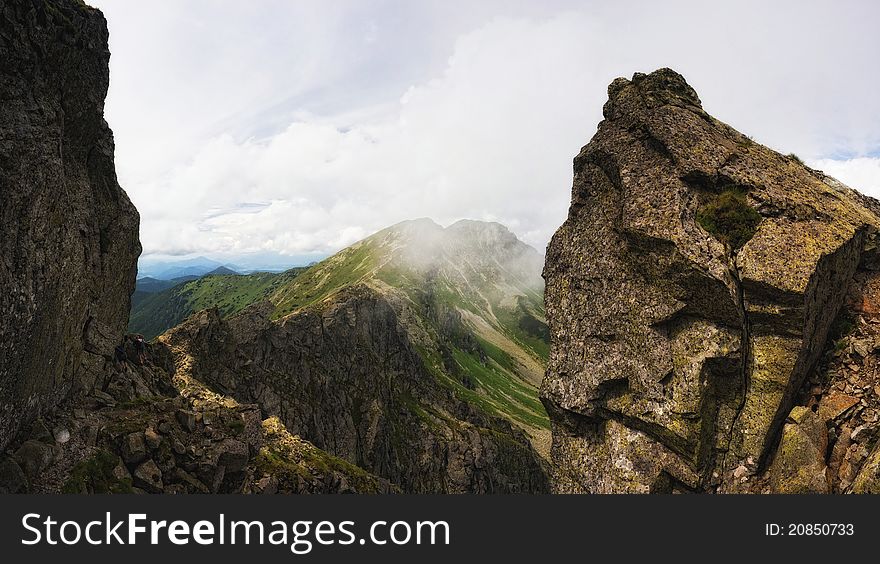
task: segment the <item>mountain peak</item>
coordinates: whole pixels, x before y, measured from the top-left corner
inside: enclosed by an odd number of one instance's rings
[[[225,266],[221,266],[205,274],[205,276],[220,275],[238,275],[239,273],[234,270],[229,268]]]
[[[392,225],[381,231],[406,232],[420,232],[442,231],[443,227],[430,218],[424,217],[410,220],[404,220]]]
[[[635,73],[630,80],[621,77],[614,80],[608,87],[608,100],[603,109],[605,119],[612,119],[626,114],[637,113],[639,108],[646,107],[651,108],[664,105],[674,105],[702,112],[702,104],[696,92],[678,72],[668,68],[662,68],[650,73]]]
[[[454,223],[445,229],[448,234],[454,236],[470,244],[479,244],[480,246],[493,245],[505,245],[516,244],[525,245],[507,227],[499,223],[467,219],[463,219]]]

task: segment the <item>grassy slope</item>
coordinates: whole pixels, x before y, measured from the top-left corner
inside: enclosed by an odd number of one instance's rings
[[[129,323],[129,331],[145,334],[146,338],[151,339],[178,324],[195,312],[214,307],[218,308],[223,315],[233,315],[247,306],[265,299],[278,287],[288,283],[305,269],[295,268],[282,273],[256,273],[248,275],[211,275],[183,283],[163,291],[142,297],[132,310]]]
[[[296,310],[316,303],[344,288],[372,276],[377,267],[376,260],[377,249],[374,243],[369,239],[355,244],[311,267],[293,279],[272,289],[269,298],[276,305],[275,318],[281,317]]]
[[[549,438],[549,420],[535,390],[546,366],[549,348],[546,338],[535,334],[534,327],[544,323],[542,293],[506,276],[501,280],[493,280],[482,274],[465,273],[459,277],[460,266],[440,265],[438,274],[429,279],[424,270],[412,268],[401,262],[399,245],[393,227],[376,234],[323,261],[272,293],[270,299],[276,306],[276,318],[319,302],[351,284],[365,283],[380,291],[393,292],[407,304],[432,342],[419,344],[417,348],[431,371],[440,381],[453,389],[458,396],[479,406],[486,412],[507,418],[534,438],[546,442]],[[483,358],[471,351],[452,346],[452,355],[460,370],[476,386],[472,389],[463,383],[464,377],[451,375],[443,364],[436,344],[441,339],[439,328],[425,309],[424,298],[428,286],[434,303],[465,313],[464,324],[484,353]],[[541,451],[546,452],[546,445],[542,445]]]
[[[414,315],[405,322],[418,324],[417,333],[428,337],[415,343],[429,370],[461,398],[479,406],[486,412],[504,417],[523,429],[532,437],[543,454],[547,453],[550,423],[536,391],[546,365],[549,346],[536,327],[546,329],[541,291],[521,281],[503,269],[487,269],[438,252],[417,269],[401,258],[409,233],[400,234],[396,226],[381,231],[311,267],[278,274],[258,274],[243,276],[210,276],[180,285],[147,298],[131,316],[130,329],[152,338],[179,323],[194,312],[210,307],[218,307],[224,315],[232,315],[250,304],[268,298],[276,307],[274,317],[278,318],[318,303],[348,286],[362,282],[404,304]],[[460,312],[464,330],[483,353],[453,342],[446,343],[460,374],[452,374],[441,360],[440,347],[444,337],[436,319],[428,310],[426,299],[434,306]]]

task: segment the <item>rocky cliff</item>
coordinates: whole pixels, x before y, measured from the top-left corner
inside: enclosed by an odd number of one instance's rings
[[[674,71],[663,69],[613,81],[597,133],[575,158],[571,211],[549,245],[545,267],[545,302],[553,347],[541,394],[552,420],[554,484],[558,492],[741,491],[826,491],[855,481],[858,467],[847,470],[844,477],[831,480],[826,461],[830,457],[839,467],[851,449],[860,466],[869,456],[872,432],[862,432],[862,444],[851,448],[853,424],[839,432],[840,418],[868,409],[865,420],[875,419],[870,379],[853,386],[823,372],[835,360],[827,339],[855,278],[864,280],[873,267],[878,204],[817,171],[760,145],[705,113],[696,92]]]
[[[114,146],[111,132],[103,118],[103,104],[108,85],[108,31],[102,14],[77,0],[7,0],[0,5],[0,313],[0,450],[23,424],[77,390],[88,391],[105,371],[105,365],[126,326],[140,248],[138,240],[139,216],[116,180],[113,160]]]
[[[277,415],[289,430],[325,450],[393,483],[406,493],[505,493],[546,491],[548,485],[543,465],[524,434],[502,418],[490,416],[470,402],[463,400],[428,371],[410,336],[387,297],[366,285],[358,284],[343,289],[319,302],[273,321],[269,318],[274,306],[265,302],[224,321],[215,309],[201,312],[159,338],[159,344],[171,350],[178,374],[187,374],[242,402],[258,403],[266,414]]]
[[[263,418],[259,405],[242,403],[214,392],[184,372],[176,373],[169,351],[161,345],[148,346],[146,363],[140,363],[133,345],[129,342],[126,359],[109,365],[101,385],[86,395],[76,396],[27,426],[11,443],[10,456],[0,456],[0,493],[388,493],[398,491],[392,484],[332,455],[289,433],[278,417]]]

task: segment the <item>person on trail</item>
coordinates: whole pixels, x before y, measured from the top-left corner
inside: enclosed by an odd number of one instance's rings
[[[143,335],[138,334],[135,339],[135,347],[137,352],[138,362],[140,365],[144,365],[146,361],[146,343],[144,339]]]

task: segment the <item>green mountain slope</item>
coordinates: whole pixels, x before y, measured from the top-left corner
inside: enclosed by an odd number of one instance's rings
[[[282,273],[256,273],[247,275],[225,274],[210,274],[195,280],[186,281],[160,292],[139,294],[132,304],[132,309],[129,321],[129,331],[142,334],[148,339],[152,339],[169,329],[177,325],[194,313],[209,308],[218,308],[223,315],[233,315],[249,305],[264,300],[280,286],[288,283],[305,268],[295,268]]]
[[[403,222],[383,230],[306,269],[296,269],[280,274],[260,274],[233,276],[208,276],[144,298],[132,312],[130,329],[152,338],[183,321],[194,312],[216,306],[224,317],[232,316],[248,306],[268,299],[273,319],[282,322],[289,315],[321,304],[347,289],[363,284],[385,297],[394,308],[429,373],[458,396],[488,413],[506,418],[527,433],[538,451],[547,457],[550,439],[548,417],[536,394],[547,362],[549,341],[543,306],[542,254],[517,239],[506,227],[496,223],[463,220],[445,228],[428,219]]]
[[[269,295],[276,319],[319,303],[354,285],[362,283],[385,295],[394,306],[430,372],[459,396],[482,407],[484,411],[507,418],[528,433],[539,452],[546,455],[549,444],[548,418],[536,392],[547,362],[548,336],[543,305],[542,254],[520,241],[501,224],[462,220],[445,229],[428,219],[402,222],[379,232],[326,259],[285,284],[278,285]]]
[[[187,276],[170,280],[161,280],[150,277],[145,277],[137,279],[136,284],[136,292],[146,294],[159,292],[188,281],[197,279],[199,276]]]

